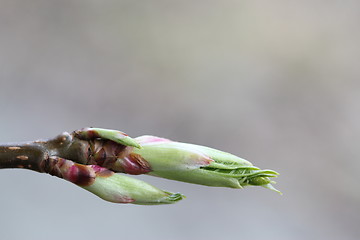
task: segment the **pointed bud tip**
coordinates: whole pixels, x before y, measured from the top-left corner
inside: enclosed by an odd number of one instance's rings
[[[118,142],[118,143],[127,145],[128,146],[135,147],[139,149],[141,149],[142,148],[140,144],[134,139],[128,136],[123,137],[125,138],[120,138]]]
[[[273,188],[273,185],[269,183],[270,184],[262,185],[262,187],[263,187],[276,192],[280,194],[281,195],[283,195],[283,193],[275,188],[274,186]],[[276,182],[272,182],[270,183],[274,183]]]

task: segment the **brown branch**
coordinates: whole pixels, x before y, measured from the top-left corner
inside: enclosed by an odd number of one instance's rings
[[[73,160],[78,163],[86,164],[88,161],[88,155],[89,141],[81,140],[65,132],[52,139],[21,143],[9,144],[4,144],[0,145],[0,168],[23,168],[41,172],[48,172],[49,159],[52,157],[59,157]]]
[[[40,167],[40,163],[45,160],[48,159],[49,153],[45,147],[39,144],[32,142],[27,143],[11,144],[0,145],[0,168],[24,168],[29,169],[40,172],[41,171]]]

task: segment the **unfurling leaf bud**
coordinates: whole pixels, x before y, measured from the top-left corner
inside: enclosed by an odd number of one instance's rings
[[[248,161],[231,154],[207,147],[191,144],[176,142],[165,139],[152,136],[144,136],[136,138],[143,148],[133,150],[134,153],[138,154],[148,163],[152,170],[147,174],[155,176],[186,182],[211,186],[238,188],[242,188],[245,186],[261,186],[279,192],[270,183],[275,183],[268,178],[275,177],[279,174],[272,170],[261,170],[253,165]]]

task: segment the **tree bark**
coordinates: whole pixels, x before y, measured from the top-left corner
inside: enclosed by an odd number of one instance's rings
[[[49,151],[41,144],[36,143],[32,142],[26,143],[10,144],[0,145],[0,168],[23,168],[30,169],[36,171],[41,172],[41,162],[45,161],[49,156]]]
[[[33,170],[39,172],[44,172],[49,173],[51,162],[54,157],[58,157],[72,160],[75,162],[82,164],[87,164],[88,160],[88,155],[89,141],[81,140],[77,138],[73,137],[73,135],[65,132],[52,139],[29,142],[9,144],[9,143],[0,145],[0,168],[23,168]]]

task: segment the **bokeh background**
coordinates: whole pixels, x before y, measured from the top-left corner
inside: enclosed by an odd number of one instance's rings
[[[194,239],[300,239],[358,239],[360,232],[359,148],[360,132],[360,33],[359,29],[360,5],[358,1],[212,1],[174,1],[154,0],[144,1],[0,0],[0,142],[24,141],[52,137],[63,131],[69,131],[88,126],[102,127],[122,130],[132,136],[151,134],[181,141],[206,145],[230,152],[250,160],[257,166],[276,170],[281,173],[276,186],[283,192],[283,196],[261,188],[249,188],[242,190],[212,188],[144,176],[139,177],[161,188],[186,194],[187,199],[174,205],[152,206],[119,205],[106,202],[72,184],[47,175],[24,170],[1,170],[0,229],[2,239],[169,239],[173,240]]]

